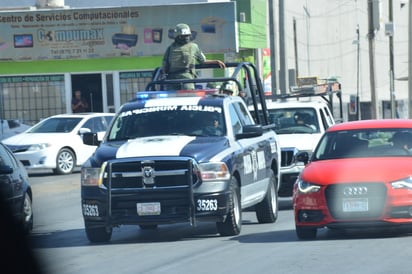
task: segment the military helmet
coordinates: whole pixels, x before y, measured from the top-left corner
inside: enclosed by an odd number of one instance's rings
[[[233,84],[229,82],[224,82],[221,86],[220,90],[223,92],[224,92],[228,93],[233,94],[235,88]]]
[[[174,34],[175,38],[182,35],[191,35],[191,31],[189,26],[187,24],[179,23],[181,24],[177,24],[174,30]]]

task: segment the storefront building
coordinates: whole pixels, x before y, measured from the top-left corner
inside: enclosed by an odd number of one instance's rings
[[[71,99],[75,90],[81,90],[84,97],[89,101],[90,111],[97,112],[114,112],[125,102],[133,98],[136,91],[143,90],[151,78],[153,69],[161,65],[163,53],[172,41],[172,30],[177,23],[186,23],[191,27],[193,40],[198,43],[209,59],[217,59],[229,61],[236,59],[255,61],[257,49],[267,48],[266,21],[266,0],[241,0],[179,5],[139,6],[112,8],[76,9],[64,7],[42,9],[8,10],[0,11],[0,119],[17,119],[29,124],[33,124],[45,117],[61,113],[71,112]]]

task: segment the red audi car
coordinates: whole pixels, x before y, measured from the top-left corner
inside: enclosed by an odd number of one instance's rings
[[[387,225],[391,226],[412,225],[412,120],[392,119],[370,120],[340,123],[330,127],[320,140],[310,159],[307,153],[303,152],[298,155],[299,160],[305,162],[306,166],[295,183],[293,193],[293,203],[297,236],[301,239],[316,239],[317,228],[374,228]]]

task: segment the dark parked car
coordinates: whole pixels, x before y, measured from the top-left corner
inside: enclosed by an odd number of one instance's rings
[[[27,171],[20,161],[17,160],[14,155],[4,144],[0,142],[0,196],[3,200],[1,204],[5,206],[23,227],[24,231],[30,233],[33,227],[33,218],[32,201],[33,199],[31,187],[29,183]]]

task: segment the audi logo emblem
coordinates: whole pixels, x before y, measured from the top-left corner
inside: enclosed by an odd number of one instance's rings
[[[368,188],[365,186],[348,186],[344,188],[343,194],[346,196],[353,196],[366,195],[368,192]]]

